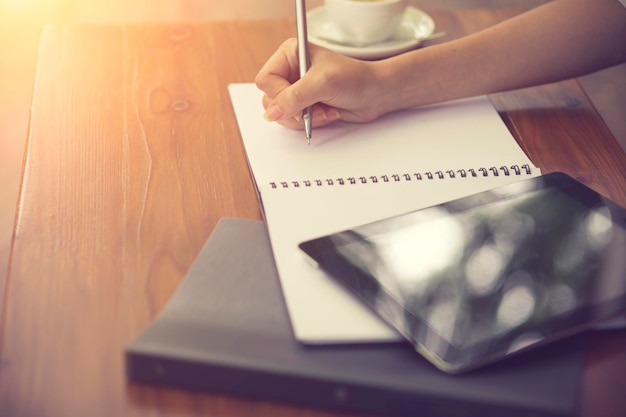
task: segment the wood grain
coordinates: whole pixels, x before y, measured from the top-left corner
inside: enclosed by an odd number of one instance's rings
[[[251,81],[259,67],[282,40],[294,34],[291,18],[257,20],[215,21],[198,24],[151,24],[55,26],[46,31],[41,45],[25,165],[1,328],[0,416],[193,416],[197,415],[282,417],[350,415],[258,400],[127,384],[123,368],[123,349],[157,314],[178,284],[218,219],[223,216],[261,218],[226,89],[229,82]],[[566,170],[624,205],[624,156],[576,82],[569,82],[490,97],[528,154],[544,170]],[[581,408],[586,416],[623,412],[626,406],[618,389],[599,392],[599,387],[624,387],[625,374],[613,372],[626,364],[626,337],[608,334],[591,339]],[[474,31],[511,15],[514,11],[434,12],[438,27],[457,35]]]
[[[536,165],[541,167],[543,173],[563,171],[626,208],[626,155],[605,124],[598,116],[594,107],[582,90],[575,79],[538,88],[532,88],[501,94],[492,95],[491,99],[500,111],[503,118],[522,146],[531,157]]]
[[[52,28],[43,36],[37,92],[34,98],[26,168],[27,179],[20,200],[15,236],[16,242],[31,242],[26,247],[16,246],[11,265],[11,276],[23,277],[10,282],[4,332],[11,335],[3,345],[4,366],[3,371],[3,405],[15,401],[25,405],[46,404],[46,410],[31,410],[28,415],[55,415],[54,410],[84,410],[91,404],[103,410],[115,404],[106,393],[111,386],[123,399],[123,366],[120,348],[164,305],[220,216],[260,217],[250,177],[245,169],[234,170],[227,161],[242,161],[243,153],[237,136],[224,134],[224,121],[232,118],[223,84],[216,83],[217,64],[223,59],[211,44],[210,28],[183,26],[161,27],[128,27],[118,29],[102,28],[85,30],[63,27]],[[81,396],[62,396],[50,388],[69,384],[82,386]],[[51,345],[59,350],[50,352],[56,360],[47,360],[38,347]],[[11,303],[12,299],[28,301],[29,309],[20,308],[23,303]],[[20,385],[10,375],[24,375]],[[84,54],[93,49],[101,53]],[[237,133],[231,122],[230,132]]]

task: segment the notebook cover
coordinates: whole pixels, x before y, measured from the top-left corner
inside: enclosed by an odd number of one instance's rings
[[[415,352],[407,343],[395,343],[315,346],[300,345],[293,337],[265,229],[261,221],[225,218],[220,221],[173,297],[153,323],[126,348],[126,363],[128,379],[138,382],[166,385],[346,410],[402,416],[438,416],[442,415],[469,416],[570,416],[576,413],[578,387],[583,361],[582,339],[572,338],[467,374],[453,376],[438,371]],[[319,300],[320,308],[324,308],[324,300]]]

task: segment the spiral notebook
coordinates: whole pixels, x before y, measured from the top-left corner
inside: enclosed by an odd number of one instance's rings
[[[262,209],[294,335],[301,343],[314,344],[389,341],[400,339],[399,335],[323,272],[308,263],[297,247],[300,242],[362,224],[440,203],[540,174],[509,132],[487,97],[478,97],[393,113],[368,124],[340,123],[314,130],[310,146],[301,131],[289,129],[263,119],[262,94],[253,84],[230,84],[229,90],[239,129]]]

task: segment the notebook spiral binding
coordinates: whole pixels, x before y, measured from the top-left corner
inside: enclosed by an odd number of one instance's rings
[[[318,179],[313,180],[270,182],[271,188],[290,188],[332,186],[352,185],[356,184],[400,182],[431,180],[453,179],[457,178],[497,176],[502,175],[506,176],[517,175],[531,175],[532,171],[528,163],[520,166],[516,165],[496,167],[494,166],[488,168],[448,170],[444,171],[404,173],[405,174],[378,175],[354,177]]]

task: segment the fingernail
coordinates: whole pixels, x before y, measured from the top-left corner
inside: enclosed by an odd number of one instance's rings
[[[282,111],[278,105],[274,104],[269,106],[266,110],[264,114],[264,118],[268,121],[276,121],[282,118],[283,114]]]
[[[339,110],[335,109],[333,109],[326,112],[325,113],[325,117],[328,121],[332,121],[339,120],[340,118],[340,114]]]

